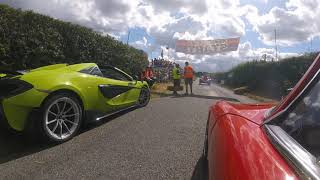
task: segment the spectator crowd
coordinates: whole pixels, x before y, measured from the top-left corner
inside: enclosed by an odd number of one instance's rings
[[[169,67],[173,68],[173,65],[174,63],[170,61],[162,59],[163,58],[155,58],[151,60],[151,63],[152,67],[165,67],[163,68]]]
[[[172,70],[174,66],[174,63],[170,61],[160,58],[155,58],[151,60],[151,66],[153,69],[154,75],[156,78],[158,83],[159,82],[169,82],[172,78]]]
[[[166,83],[172,81],[172,71],[175,65],[175,63],[171,61],[163,59],[164,58],[153,58],[155,59],[151,59],[149,66],[142,72],[141,78],[142,80],[153,79],[155,83],[156,82]],[[181,71],[182,73],[182,69],[180,67]]]

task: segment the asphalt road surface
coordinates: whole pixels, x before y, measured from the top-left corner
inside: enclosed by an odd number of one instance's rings
[[[29,140],[18,134],[12,134],[1,130],[0,135],[0,179],[118,179],[201,179],[205,178],[205,174],[201,156],[202,152],[205,128],[209,106],[220,99],[231,100],[236,99],[243,102],[255,102],[245,97],[237,96],[230,91],[213,84],[211,86],[203,85],[199,86],[196,80],[194,87],[194,97],[181,96],[175,97],[170,96],[151,100],[146,108],[134,109],[109,118],[98,124],[91,125],[72,140],[64,144],[56,145],[40,144]]]

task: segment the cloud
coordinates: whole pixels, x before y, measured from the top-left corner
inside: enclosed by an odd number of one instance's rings
[[[95,8],[103,15],[107,17],[120,17],[127,14],[129,12],[131,8],[130,4],[127,2],[123,0],[110,0],[106,1],[98,0],[94,0]]]
[[[192,1],[194,0],[160,0],[162,1],[156,0],[147,0],[144,2],[149,3],[154,7],[155,7],[155,10],[160,11],[167,11],[172,13],[185,12],[193,13],[198,14],[203,14],[207,12],[208,11],[207,2],[204,0]]]
[[[320,13],[320,4],[318,0],[290,0],[286,3],[285,8],[273,7],[268,13],[263,15],[259,15],[257,8],[250,6],[246,7],[247,12],[246,16],[248,20],[253,26],[255,31],[259,33],[261,39],[265,44],[270,45],[274,43],[275,35],[275,31],[276,29],[277,40],[280,46],[291,46],[295,44],[310,40],[312,38],[320,35],[320,23],[318,20]]]
[[[191,40],[200,39],[204,40],[233,37],[241,37],[246,36],[246,28],[250,30],[258,33],[260,41],[267,45],[273,45],[274,37],[274,29],[277,29],[277,35],[279,44],[283,46],[290,46],[303,41],[309,40],[310,38],[320,36],[320,21],[316,21],[320,14],[319,5],[319,0],[289,0],[282,8],[274,7],[266,14],[260,14],[259,9],[251,4],[242,5],[239,0],[164,0],[162,1],[156,0],[52,0],[40,1],[42,0],[0,0],[0,3],[8,4],[13,7],[27,10],[31,10],[63,20],[89,27],[103,34],[108,34],[119,39],[127,34],[128,30],[138,28],[144,30],[154,41],[144,36],[139,40],[129,44],[143,50],[150,54],[160,54],[159,50],[164,49],[166,58],[174,59],[178,62],[190,61],[195,64],[195,68],[211,71],[220,71],[227,70],[236,64],[247,60],[258,59],[265,53],[270,60],[274,55],[274,50],[268,46],[254,49],[249,41],[243,42],[237,51],[221,54],[196,56],[175,52],[175,40],[180,39],[186,39]],[[289,53],[280,53],[280,56],[293,55]],[[268,0],[255,0],[265,3]],[[166,48],[169,47],[168,53]]]
[[[176,38],[187,38],[191,39],[200,38],[212,39],[213,34],[218,35],[217,31],[222,32],[224,36],[239,36],[244,35],[244,23],[237,14],[233,13],[239,4],[239,0],[228,0],[226,1],[220,0],[215,3],[209,0],[201,0],[197,1],[187,0],[166,0],[162,1],[152,0],[96,0],[79,0],[75,1],[61,0],[49,0],[45,1],[35,0],[0,0],[0,3],[5,3],[17,8],[30,9],[40,13],[45,14],[64,20],[69,21],[83,25],[104,33],[110,33],[114,36],[118,36],[125,33],[128,29],[137,27],[145,29],[149,33],[157,39],[160,46],[167,44],[173,36]]]
[[[150,42],[149,44],[146,37],[143,37],[143,39],[138,41],[133,42],[135,43],[130,44],[135,47],[140,49],[144,49],[151,45]]]

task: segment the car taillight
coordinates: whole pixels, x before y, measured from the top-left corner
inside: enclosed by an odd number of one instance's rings
[[[9,97],[17,95],[29,90],[33,88],[34,87],[30,84],[22,80],[15,78],[11,79],[1,79],[0,82],[0,99]]]

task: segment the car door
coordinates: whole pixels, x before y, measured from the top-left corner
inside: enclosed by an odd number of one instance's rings
[[[134,79],[117,68],[110,66],[100,66],[100,70],[105,80],[105,82],[104,83],[99,85],[99,89],[104,97],[107,103],[115,109],[118,109],[133,105],[136,103],[140,94],[140,89],[135,86],[137,82],[133,80]]]

